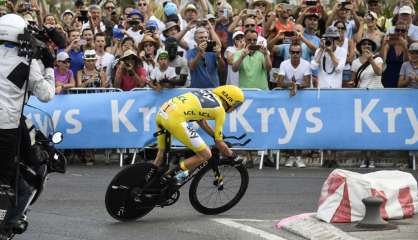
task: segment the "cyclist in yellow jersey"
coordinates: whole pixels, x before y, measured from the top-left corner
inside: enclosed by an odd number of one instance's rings
[[[215,139],[215,145],[223,155],[234,159],[237,155],[224,143],[222,130],[226,113],[230,113],[241,105],[244,101],[244,95],[241,89],[232,85],[225,85],[209,90],[197,90],[174,97],[163,104],[158,111],[156,118],[156,122],[158,129],[164,128],[174,137],[184,144],[185,146],[194,151],[195,155],[186,159],[179,164],[180,169],[184,171],[193,169],[198,166],[203,162],[209,160],[211,156],[211,150],[202,139],[195,130],[188,126],[188,121],[196,121],[202,129]],[[162,162],[165,146],[165,134],[160,134],[157,139],[158,145],[158,152],[154,164],[160,166]],[[206,120],[215,120],[215,127],[213,130]]]

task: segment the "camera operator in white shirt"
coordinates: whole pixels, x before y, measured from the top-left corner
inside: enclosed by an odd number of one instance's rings
[[[323,34],[323,38],[321,39],[320,48],[316,50],[314,57],[311,62],[312,69],[319,69],[318,78],[318,84],[320,88],[342,88],[342,76],[344,67],[346,62],[347,52],[346,50],[336,45],[336,41],[339,37],[338,29],[332,26],[327,28],[325,33]]]

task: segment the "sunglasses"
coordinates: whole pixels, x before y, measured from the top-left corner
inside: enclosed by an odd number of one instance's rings
[[[115,9],[115,7],[111,6],[108,6],[104,8],[108,9]]]
[[[246,28],[254,27],[257,25],[253,24],[247,24],[243,26]]]
[[[95,62],[97,60],[95,59],[86,59],[83,61],[88,62]]]
[[[150,47],[154,47],[154,45],[152,44],[144,44],[144,48]]]
[[[69,64],[70,62],[70,60],[69,59],[62,61],[57,61],[59,62]]]
[[[137,5],[141,7],[142,6],[147,6],[147,4],[145,3],[140,3]]]
[[[366,41],[362,43],[361,46],[372,46],[372,43]]]
[[[290,51],[290,54],[300,54],[300,51]]]
[[[408,30],[404,29],[395,29],[395,32],[399,32],[404,33]]]
[[[346,31],[346,28],[344,27],[337,27],[337,29],[342,31]]]

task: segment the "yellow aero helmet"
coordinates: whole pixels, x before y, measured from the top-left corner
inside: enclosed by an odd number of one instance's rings
[[[233,85],[224,85],[213,89],[212,92],[218,96],[226,102],[229,106],[229,108],[236,108],[244,102],[245,98],[243,91],[240,88]]]

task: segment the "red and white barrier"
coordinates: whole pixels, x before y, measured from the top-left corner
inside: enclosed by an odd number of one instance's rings
[[[384,201],[381,207],[381,216],[385,219],[399,219],[412,217],[414,213],[418,213],[418,198],[417,183],[415,179],[411,174],[400,171],[381,171],[365,174],[358,173],[344,170],[336,169],[329,175],[322,188],[317,215],[318,218],[324,221],[334,223],[343,223],[360,221],[364,217],[365,209],[362,199],[372,196],[378,196],[382,197]]]

